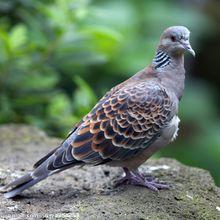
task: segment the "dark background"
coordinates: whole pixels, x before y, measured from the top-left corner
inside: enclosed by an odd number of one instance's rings
[[[186,55],[186,68],[187,72],[185,93],[180,106],[180,116],[181,120],[179,137],[172,145],[159,152],[156,157],[164,156],[173,157],[186,164],[204,168],[210,170],[216,181],[220,186],[220,174],[219,170],[220,158],[220,75],[219,71],[220,31],[220,1],[196,0],[192,1],[182,0],[177,1],[167,0],[113,0],[109,1],[69,0],[21,0],[7,1],[1,0],[0,5],[0,123],[26,123],[42,128],[50,135],[64,137],[73,126],[83,115],[87,113],[100,97],[113,86],[124,80],[143,68],[151,62],[161,32],[170,25],[186,25],[191,31],[191,43],[196,52],[196,59]]]

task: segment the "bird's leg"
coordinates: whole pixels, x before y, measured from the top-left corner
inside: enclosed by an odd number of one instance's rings
[[[158,181],[151,177],[146,177],[141,174],[140,174],[138,170],[132,171],[128,170],[127,168],[123,168],[124,172],[125,172],[125,176],[118,181],[116,185],[116,186],[125,184],[128,185],[134,185],[146,187],[154,191],[158,191],[160,189],[169,189],[170,187],[170,186],[164,183],[162,183]]]

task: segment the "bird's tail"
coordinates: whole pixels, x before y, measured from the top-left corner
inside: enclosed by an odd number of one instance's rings
[[[5,198],[10,198],[15,197],[15,196],[20,194],[23,191],[34,185],[47,177],[47,174],[46,176],[42,176],[35,178],[32,177],[32,173],[29,173],[21,177],[1,188],[1,191],[5,192],[4,194]]]
[[[0,192],[3,192],[5,197],[6,198],[10,198],[15,197],[15,196],[20,194],[23,191],[38,183],[39,182],[44,179],[51,175],[54,172],[52,171],[47,169],[47,160],[53,160],[54,156],[55,155],[51,155],[49,158],[44,161],[37,167],[31,172],[19,178],[0,188]]]
[[[60,172],[68,168],[78,165],[82,165],[84,162],[76,160],[72,155],[71,152],[72,147],[69,143],[68,141],[64,142],[63,142],[61,146],[50,152],[36,163],[34,166],[35,169],[31,172],[27,174],[22,177],[15,180],[0,189],[0,192],[3,192],[6,198],[10,198],[14,197],[19,194],[23,191],[36,184],[42,180],[45,179],[53,174]]]

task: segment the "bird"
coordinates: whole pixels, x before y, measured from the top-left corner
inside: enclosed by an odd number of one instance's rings
[[[35,163],[31,172],[9,183],[1,188],[5,198],[12,198],[20,194],[25,190],[52,175],[72,167],[79,165],[91,165],[95,168],[96,166],[105,164],[111,166],[117,166],[123,168],[124,172],[124,176],[118,180],[118,185],[131,185],[142,186],[154,191],[158,191],[161,189],[170,189],[169,185],[153,178],[144,176],[137,168],[142,164],[157,151],[171,142],[177,137],[178,127],[180,120],[178,116],[178,107],[183,93],[185,81],[184,56],[186,50],[194,56],[196,55],[189,42],[190,32],[185,26],[171,26],[164,30],[161,35],[155,55],[150,64],[123,82],[115,86],[104,95],[91,110],[88,114],[83,117],[74,127],[63,142],[59,146]]]

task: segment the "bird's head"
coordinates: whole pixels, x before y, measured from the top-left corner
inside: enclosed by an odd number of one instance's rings
[[[175,55],[182,54],[186,51],[190,52],[194,57],[195,55],[195,53],[190,44],[189,40],[190,32],[186,27],[182,26],[173,26],[168,28],[162,33],[159,47],[163,48],[168,53],[172,55]]]

